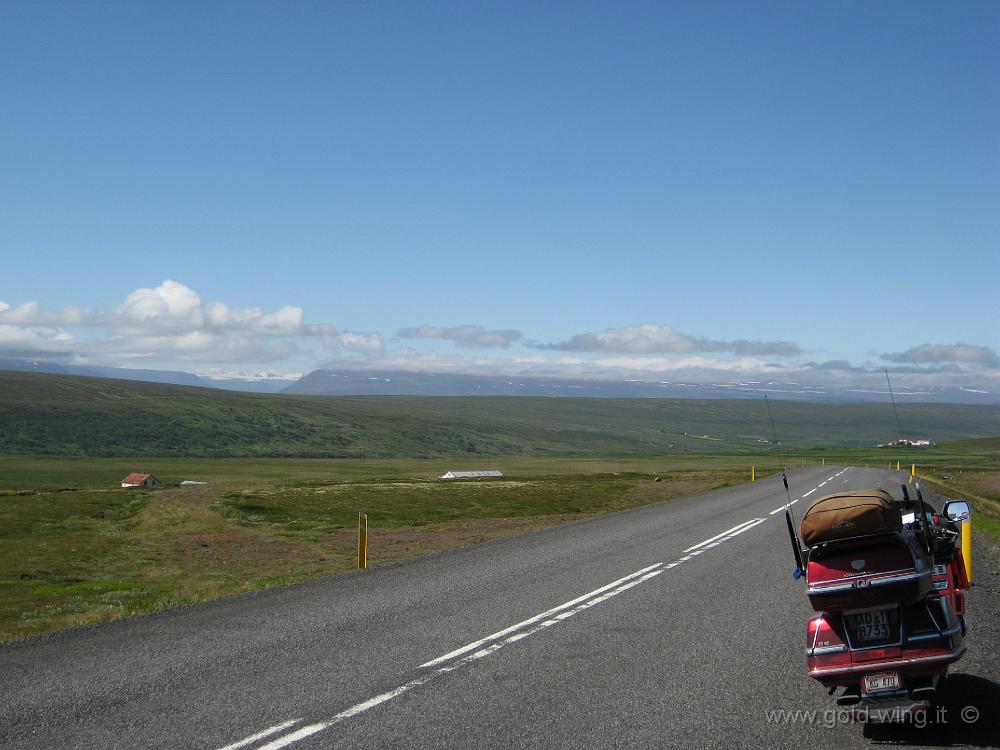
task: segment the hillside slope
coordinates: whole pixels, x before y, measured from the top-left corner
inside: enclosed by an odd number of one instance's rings
[[[733,400],[498,397],[318,397],[241,393],[181,386],[34,373],[0,372],[0,452],[10,454],[116,456],[198,456],[437,457],[471,455],[594,456],[676,453],[755,452],[766,449],[770,427],[761,401]],[[790,447],[867,446],[895,436],[895,423],[889,405],[776,402],[772,404],[780,438]],[[921,404],[900,406],[900,418],[908,435],[940,441],[1000,435],[1000,407]]]

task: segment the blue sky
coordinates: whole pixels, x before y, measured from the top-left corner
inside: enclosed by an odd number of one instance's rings
[[[0,355],[224,372],[304,372],[321,364],[475,371],[680,374],[829,373],[816,365],[841,360],[844,378],[860,367],[920,370],[924,379],[1000,382],[997,281],[1000,277],[1000,5],[991,2],[568,3],[19,3],[0,5],[0,253]]]

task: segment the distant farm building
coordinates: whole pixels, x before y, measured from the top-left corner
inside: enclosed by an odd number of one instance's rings
[[[483,470],[481,471],[449,471],[439,478],[443,480],[473,478],[496,478],[503,477],[502,471],[496,470]]]
[[[146,473],[131,473],[121,480],[121,488],[136,487],[154,487],[160,485],[160,481],[154,475]]]
[[[926,439],[918,439],[900,438],[898,439],[878,444],[878,447],[883,448],[908,447],[926,447],[931,445],[931,441]]]

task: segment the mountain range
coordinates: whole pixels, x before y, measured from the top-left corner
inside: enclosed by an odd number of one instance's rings
[[[807,384],[776,380],[752,380],[712,383],[669,381],[654,379],[599,379],[414,372],[403,370],[345,369],[318,369],[296,380],[277,378],[211,378],[187,372],[64,364],[24,359],[0,359],[0,370],[75,375],[203,387],[246,392],[331,396],[527,396],[639,398],[756,399],[765,395],[776,400],[787,400],[850,403],[885,402],[890,398],[886,389],[855,386]],[[899,387],[893,391],[899,403],[939,403],[1000,405],[1000,393],[949,386],[933,386],[916,389]]]

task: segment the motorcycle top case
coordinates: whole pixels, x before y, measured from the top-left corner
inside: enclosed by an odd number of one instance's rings
[[[880,490],[868,490],[824,497],[814,502],[803,518],[800,529],[803,540],[809,545],[806,575],[810,603],[814,610],[833,613],[872,607],[914,604],[924,598],[932,588],[932,565],[913,532],[903,532],[899,509],[888,494]]]
[[[800,536],[806,547],[853,538],[902,531],[902,522],[899,508],[888,493],[879,489],[873,489],[827,495],[815,501],[805,513],[800,524]]]

